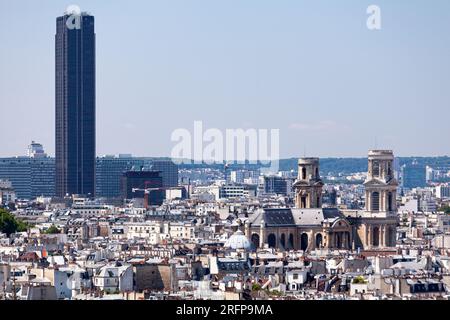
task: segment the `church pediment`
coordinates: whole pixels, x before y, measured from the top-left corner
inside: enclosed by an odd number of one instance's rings
[[[309,180],[311,181],[303,180],[298,180],[294,182],[293,186],[295,187],[299,186],[304,187],[308,187],[315,186],[320,187],[324,185],[324,183],[320,180]]]
[[[331,228],[335,228],[348,227],[346,228],[350,227],[349,223],[346,219],[342,218],[337,219],[334,223],[333,221],[333,224],[331,226]]]
[[[364,186],[367,187],[373,186],[374,187],[379,186],[383,187],[384,186],[397,186],[398,184],[395,178],[388,181],[381,180],[377,179],[373,179],[365,182],[364,181]]]
[[[384,181],[376,179],[374,179],[364,182],[364,186],[385,186],[388,184],[384,182]]]

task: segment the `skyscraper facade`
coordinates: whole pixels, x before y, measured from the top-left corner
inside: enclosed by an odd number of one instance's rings
[[[93,197],[95,193],[95,156],[96,152],[95,129],[95,42],[94,17],[85,13],[67,13],[56,19],[55,56],[55,123],[56,177],[56,193],[57,197],[63,197],[67,194],[81,194]]]
[[[158,171],[160,171],[162,175],[163,181],[163,187],[168,188],[173,187],[177,187],[178,185],[178,165],[173,162],[170,160],[153,160],[151,166],[151,170]]]

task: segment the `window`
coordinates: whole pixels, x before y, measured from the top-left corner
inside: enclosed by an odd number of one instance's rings
[[[393,211],[393,194],[390,192],[389,191],[388,198],[388,210],[389,212]]]
[[[380,173],[380,165],[378,161],[374,161],[372,165],[372,171],[373,171],[372,173],[374,177],[379,177]]]
[[[306,198],[307,197],[303,196],[301,198],[301,208],[306,208]]]
[[[374,192],[372,193],[371,202],[371,211],[378,212],[380,208],[380,196],[379,192]]]
[[[305,180],[306,180],[306,168],[303,167],[302,170],[302,179]]]

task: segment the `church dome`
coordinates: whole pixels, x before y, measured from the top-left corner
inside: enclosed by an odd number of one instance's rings
[[[251,248],[251,244],[249,240],[247,238],[242,231],[238,230],[226,241],[225,246],[227,248],[234,249],[241,249],[248,250]]]

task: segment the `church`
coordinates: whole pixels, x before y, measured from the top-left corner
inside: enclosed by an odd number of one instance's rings
[[[392,150],[370,150],[368,157],[368,171],[367,178],[364,183],[365,191],[365,210],[343,210],[336,208],[322,208],[322,193],[323,183],[319,174],[319,158],[303,158],[298,160],[298,176],[293,186],[295,190],[295,208],[266,208],[260,209],[247,220],[244,227],[245,235],[255,248],[262,248],[266,246],[283,250],[296,250],[311,251],[317,249],[335,249],[348,250],[352,249],[371,250],[386,249],[395,247],[396,241],[396,230],[398,222],[397,213],[396,195],[398,183],[394,177],[393,165],[394,157]]]

